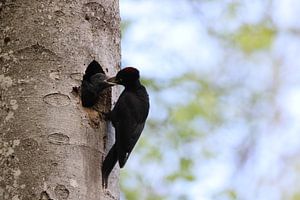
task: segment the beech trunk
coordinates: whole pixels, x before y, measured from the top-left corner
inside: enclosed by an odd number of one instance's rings
[[[0,167],[0,200],[86,200],[119,199],[118,170],[114,171],[110,177],[108,190],[103,190],[101,184],[101,166],[105,153],[113,142],[113,132],[110,124],[104,121],[98,111],[108,111],[118,95],[118,89],[109,90],[103,94],[99,103],[94,109],[87,109],[82,107],[78,94],[73,91],[73,87],[79,86],[85,69],[92,60],[99,62],[108,76],[115,75],[119,68],[120,60],[120,27],[119,6],[117,0],[5,0],[0,0]]]

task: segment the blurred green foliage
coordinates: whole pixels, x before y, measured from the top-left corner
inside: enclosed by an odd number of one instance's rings
[[[189,73],[169,80],[142,79],[142,83],[147,87],[149,92],[159,98],[155,103],[160,103],[164,108],[168,117],[162,120],[153,119],[153,118],[148,119],[145,132],[140,140],[135,152],[140,155],[139,161],[145,166],[149,163],[168,167],[164,164],[159,164],[169,159],[165,152],[173,152],[177,155],[170,164],[170,169],[166,169],[163,175],[164,184],[167,188],[177,182],[192,182],[196,181],[194,165],[195,158],[194,155],[187,155],[189,147],[182,147],[190,144],[195,145],[194,141],[200,141],[196,144],[201,146],[201,138],[206,137],[211,129],[216,127],[223,123],[223,119],[219,107],[220,100],[225,90],[203,77]],[[127,200],[146,199],[169,199],[162,193],[155,193],[155,187],[144,179],[143,175],[136,171],[130,174],[122,175],[122,190]],[[177,104],[170,104],[164,101],[162,93],[166,90],[171,90],[175,91],[178,87],[191,95],[188,97],[181,96],[186,99],[185,103]],[[201,157],[208,159],[215,156],[213,152],[209,149],[203,148],[197,154]],[[131,179],[138,180],[138,185],[147,188],[146,190],[138,188],[132,188],[128,187],[129,183]],[[200,129],[197,125],[198,119],[209,125],[208,129]],[[189,83],[192,87],[188,88],[182,87],[185,83]],[[188,199],[183,193],[177,199]]]
[[[178,179],[183,179],[187,181],[193,181],[195,180],[195,176],[194,176],[192,171],[191,170],[191,169],[193,165],[193,160],[188,158],[180,158],[180,165],[179,170],[165,177],[166,180],[172,182],[176,181]]]
[[[250,74],[248,69],[237,69],[234,62],[230,62],[231,57],[236,56],[238,62],[246,56],[257,53],[270,50],[278,33],[277,27],[272,24],[267,16],[260,21],[253,23],[242,23],[233,30],[227,32],[213,27],[209,25],[201,28],[206,29],[208,33],[217,33],[209,35],[221,44],[226,44],[225,60],[221,60],[213,74],[202,74],[194,72],[185,73],[179,76],[162,80],[152,77],[148,77],[142,80],[150,93],[151,103],[159,107],[162,116],[157,118],[153,117],[148,119],[146,128],[134,152],[136,162],[132,167],[126,166],[127,172],[122,171],[121,186],[123,194],[127,200],[145,200],[190,199],[188,195],[176,190],[180,186],[184,187],[197,182],[199,177],[204,176],[203,174],[198,175],[198,168],[204,166],[213,159],[220,159],[219,155],[221,154],[218,144],[211,144],[210,139],[215,136],[219,137],[217,129],[229,127],[237,121],[244,127],[239,146],[234,146],[234,153],[232,162],[236,162],[236,170],[243,167],[256,145],[256,140],[259,124],[259,119],[269,120],[276,111],[272,108],[271,112],[265,112],[265,109],[275,96],[276,89],[270,90],[266,82],[258,86],[253,86],[245,80]],[[239,18],[238,11],[245,1],[232,1],[226,2],[218,0],[205,1],[191,0],[192,4],[201,7],[203,2],[225,4],[225,10],[222,16],[230,17],[228,20]],[[235,200],[241,199],[236,189],[229,184],[227,187],[215,192],[212,196],[216,199]],[[176,93],[174,103],[165,98],[165,91],[172,91]],[[126,30],[135,22],[123,21],[122,32],[126,33]],[[289,200],[300,200],[299,194],[295,193]],[[194,15],[198,16],[199,12]]]
[[[300,200],[300,193],[296,193],[292,196],[291,200]]]
[[[121,29],[122,37],[125,33],[126,35],[126,31],[132,22],[128,20],[122,20],[121,25]]]
[[[256,51],[258,50],[270,48],[273,42],[274,37],[276,34],[276,30],[272,27],[269,25],[265,23],[260,23],[262,24],[246,24],[242,26],[237,31],[237,32],[233,34],[233,40],[241,49],[247,53],[251,53]]]

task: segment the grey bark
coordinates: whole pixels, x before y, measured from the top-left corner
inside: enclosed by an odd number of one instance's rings
[[[109,136],[108,143],[112,143],[112,129],[101,117],[96,110],[83,108],[79,96],[72,92],[72,88],[79,85],[86,66],[94,59],[100,63],[109,76],[114,75],[119,68],[120,58],[120,27],[119,6],[117,0],[60,0],[0,0],[0,199],[6,200],[86,200],[119,199],[118,170],[115,170],[111,176],[108,190],[103,191],[101,185],[101,163],[103,159],[105,149],[109,148],[104,140]],[[98,110],[107,111],[119,92],[115,90],[103,96],[97,107]]]

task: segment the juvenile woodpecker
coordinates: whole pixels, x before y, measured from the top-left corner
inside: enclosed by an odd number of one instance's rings
[[[106,81],[107,78],[99,63],[97,61],[93,60],[88,66],[83,77],[83,80],[81,86],[81,97],[82,105],[85,107],[91,107],[98,101],[100,92],[108,87],[112,86],[113,84]]]
[[[108,82],[123,85],[125,88],[118,99],[113,109],[109,112],[105,114],[106,119],[111,121],[115,129],[115,142],[114,144],[105,158],[102,167],[102,184],[104,188],[107,188],[109,174],[110,174],[116,163],[118,161],[120,168],[123,168],[128,158],[139,138],[144,128],[145,122],[147,118],[149,110],[149,99],[148,94],[145,87],[141,84],[139,78],[140,78],[139,71],[135,68],[131,67],[127,67],[119,71],[116,76],[111,78],[106,81]]]

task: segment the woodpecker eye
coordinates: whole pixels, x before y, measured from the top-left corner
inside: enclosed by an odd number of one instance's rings
[[[124,80],[121,78],[119,78],[119,82],[122,82]]]

